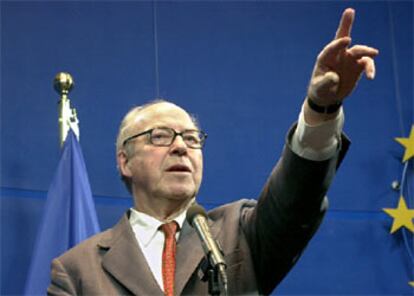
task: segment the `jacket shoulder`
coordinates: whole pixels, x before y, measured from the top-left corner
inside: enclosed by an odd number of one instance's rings
[[[102,251],[109,248],[110,245],[124,232],[126,227],[128,223],[128,219],[125,214],[118,223],[113,227],[101,232],[94,235],[86,239],[70,249],[58,257],[54,259],[60,261],[66,268],[71,269],[71,267],[80,266],[87,264],[86,263],[90,264],[95,261],[99,261],[99,257],[102,255]]]
[[[227,219],[228,217],[232,217],[240,220],[240,216],[243,214],[244,210],[252,209],[256,206],[257,202],[256,200],[252,199],[241,199],[239,200],[225,204],[221,206],[208,211],[208,215],[210,219],[214,221],[222,219]]]

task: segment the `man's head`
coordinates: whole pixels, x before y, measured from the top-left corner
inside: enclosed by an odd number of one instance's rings
[[[203,167],[202,150],[198,148],[191,148],[188,144],[195,147],[199,146],[197,142],[199,134],[195,132],[187,132],[182,136],[174,134],[198,129],[196,122],[185,110],[170,102],[158,100],[145,105],[134,108],[125,116],[121,124],[117,140],[117,162],[120,173],[129,191],[133,194],[136,203],[141,202],[159,200],[184,201],[189,200],[197,194],[201,183]],[[175,136],[171,144],[163,142],[163,137],[167,137],[165,131]],[[155,128],[164,128],[150,132]],[[191,145],[194,140],[195,145]],[[164,146],[156,146],[161,144]]]

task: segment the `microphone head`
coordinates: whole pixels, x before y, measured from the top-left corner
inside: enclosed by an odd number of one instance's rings
[[[191,206],[190,206],[187,212],[186,217],[187,222],[192,226],[193,226],[193,223],[195,216],[200,215],[206,218],[207,218],[207,214],[204,208],[198,204],[196,203],[195,203]]]

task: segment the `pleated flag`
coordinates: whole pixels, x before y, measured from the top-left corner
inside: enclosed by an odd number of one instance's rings
[[[70,130],[68,134],[62,150],[62,155],[55,175],[48,192],[43,216],[34,250],[25,288],[25,295],[45,295],[48,286],[50,282],[50,268],[52,259],[56,257],[95,233],[99,232],[99,226],[86,168],[80,145],[72,130]]]

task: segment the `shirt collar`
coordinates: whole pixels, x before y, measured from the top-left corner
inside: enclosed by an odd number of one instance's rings
[[[132,207],[130,210],[130,215],[129,220],[130,224],[134,230],[140,241],[146,246],[152,241],[159,230],[160,226],[165,223],[165,221],[161,221],[145,213],[138,211]],[[188,207],[172,220],[177,222],[179,226],[178,232],[182,228],[186,217]]]

